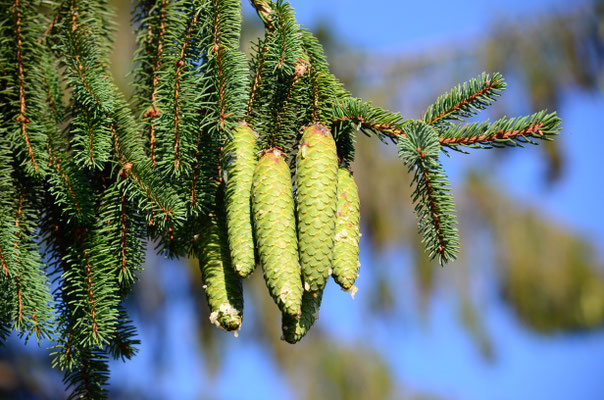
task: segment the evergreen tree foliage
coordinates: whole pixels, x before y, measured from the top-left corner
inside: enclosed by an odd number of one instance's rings
[[[133,97],[128,102],[119,91],[109,71],[113,32],[112,15],[108,0],[0,0],[0,289],[0,344],[13,330],[26,339],[32,335],[53,340],[53,366],[64,371],[70,398],[107,398],[108,359],[130,359],[137,351],[136,331],[123,305],[140,271],[148,240],[168,257],[198,256],[213,323],[227,330],[239,330],[243,314],[242,282],[260,261],[268,289],[283,314],[283,336],[289,343],[300,341],[317,318],[326,280],[337,262],[337,281],[350,290],[358,269],[358,201],[354,182],[347,170],[354,159],[356,130],[398,146],[400,158],[414,176],[412,200],[427,253],[442,263],[454,260],[459,246],[453,200],[446,175],[438,159],[441,151],[516,146],[559,134],[561,122],[555,113],[541,112],[525,117],[461,124],[493,103],[506,86],[501,74],[483,74],[439,97],[419,120],[411,120],[351,96],[330,70],[318,38],[298,24],[292,7],[287,1],[251,0],[265,26],[263,37],[257,40],[249,62],[240,50],[241,2],[234,0],[138,0],[132,19],[137,35]],[[352,245],[334,247],[342,236],[338,223],[350,230]],[[349,195],[351,205],[341,205],[337,193]],[[348,181],[338,188],[338,166]],[[304,131],[320,133],[317,140],[303,136]],[[50,293],[50,280],[56,281],[57,289]]]

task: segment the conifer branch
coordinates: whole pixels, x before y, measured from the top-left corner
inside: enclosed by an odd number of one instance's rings
[[[36,217],[31,203],[23,186],[19,185],[17,190],[12,194],[16,195],[14,199],[13,221],[3,220],[3,229],[10,237],[0,238],[0,244],[3,248],[3,256],[7,269],[5,276],[12,280],[14,291],[13,301],[15,313],[12,327],[27,339],[34,333],[38,341],[43,338],[49,338],[54,325],[51,310],[51,299],[47,276],[41,268],[42,261],[35,242]],[[10,259],[6,259],[6,252],[10,252]],[[12,242],[8,248],[8,239]]]
[[[177,214],[170,204],[170,196],[162,197],[157,193],[158,185],[152,183],[151,174],[142,172],[147,169],[142,162],[139,167],[138,163],[134,163],[132,157],[122,150],[125,146],[121,146],[121,139],[115,124],[113,122],[110,126],[112,138],[113,138],[115,151],[124,174],[135,182],[142,192],[145,198],[150,200],[153,205],[164,215],[166,221],[171,218],[177,218]],[[165,203],[163,198],[167,200]]]
[[[450,187],[446,176],[439,162],[438,157],[440,150],[437,133],[425,123],[419,121],[406,125],[405,130],[406,136],[399,139],[398,144],[400,157],[414,175],[412,182],[415,186],[412,196],[418,220],[418,228],[427,251],[431,258],[438,257],[441,264],[454,260],[459,248],[459,240],[456,225],[454,202],[450,192]]]
[[[45,29],[43,34],[38,41],[39,46],[40,45],[46,42],[46,41],[48,37],[51,33],[56,25],[58,24],[60,16],[60,13],[56,13],[55,17],[53,18],[46,29]]]
[[[383,139],[388,138],[395,140],[399,137],[405,137],[404,127],[409,121],[404,119],[400,114],[391,112],[371,105],[371,103],[364,102],[359,99],[353,98],[347,98],[336,103],[333,107],[333,120],[330,122],[334,125],[342,123],[352,123],[355,127],[368,136],[374,135]]]
[[[1,246],[0,249],[0,264],[2,267],[2,271],[5,276],[8,276],[8,268],[7,263],[4,257],[4,256]]]
[[[55,167],[56,171],[65,185],[68,193],[73,202],[75,208],[78,214],[82,214],[82,208],[80,204],[73,188],[70,182],[70,180],[63,168],[62,169],[61,164],[54,155],[52,149],[49,144],[48,151],[49,149],[49,161],[51,165]]]
[[[441,133],[440,144],[452,149],[463,152],[458,146],[486,149],[496,147],[522,147],[525,143],[538,144],[532,139],[551,140],[551,137],[560,133],[561,125],[560,119],[555,112],[540,111],[534,114],[520,118],[511,118],[504,117],[492,123],[488,121],[449,127]]]
[[[268,34],[265,39],[258,42],[255,50],[256,58],[252,60],[250,70],[254,72],[254,76],[250,90],[248,101],[247,111],[245,117],[245,122],[248,123],[255,105],[257,94],[261,84],[261,80],[264,75],[267,59],[268,49],[270,45],[270,42],[275,36]]]
[[[88,13],[93,10],[82,11],[71,2],[69,13],[71,23],[69,27],[62,27],[60,36],[59,49],[64,52],[67,82],[73,89],[73,98],[72,113],[75,114],[71,122],[72,147],[75,153],[74,162],[90,169],[101,169],[110,158],[111,140],[109,126],[111,114],[114,110],[114,97],[111,86],[107,84],[110,80],[103,59],[103,46],[99,45],[99,39],[91,28],[92,22]]]
[[[27,117],[25,87],[25,80],[23,62],[23,43],[22,26],[21,22],[22,20],[20,6],[20,0],[15,0],[13,5],[14,11],[15,26],[16,56],[18,74],[19,96],[20,109],[17,119],[20,125],[21,131],[25,141],[30,159],[31,159],[35,172],[38,173],[38,167],[34,153],[27,131],[27,125],[30,121]]]
[[[77,364],[74,368],[66,370],[64,381],[68,390],[73,389],[67,399],[72,400],[79,399],[94,400],[107,398],[108,392],[105,387],[109,378],[107,359],[106,353],[98,349],[92,349],[88,350],[82,350],[78,356]]]
[[[155,56],[155,61],[153,65],[152,75],[151,96],[151,102],[150,107],[145,114],[144,117],[150,119],[149,124],[150,155],[153,167],[156,163],[156,156],[155,151],[157,145],[155,135],[156,136],[154,119],[158,117],[160,112],[157,107],[157,101],[159,80],[159,76],[162,60],[165,34],[166,32],[166,9],[169,3],[165,0],[160,1],[160,8],[158,13],[159,23],[159,31],[156,40],[157,42]],[[149,38],[149,42],[153,41],[152,35],[153,29],[151,25],[149,25],[148,32]]]
[[[301,108],[306,100],[305,80],[308,62],[308,58],[305,53],[299,26],[296,21],[292,8],[288,3],[280,3],[275,5],[272,13],[274,32],[267,31],[265,42],[258,43],[259,53],[253,65],[260,77],[251,110],[249,122],[259,133],[259,148],[266,149],[277,148],[285,154],[289,154],[295,149],[299,128],[306,123],[302,118]],[[260,74],[261,69],[266,72]]]
[[[174,80],[175,89],[174,94],[174,155],[175,159],[174,164],[175,169],[180,168],[180,140],[179,129],[180,107],[179,100],[182,68],[185,63],[185,55],[192,36],[197,24],[198,13],[194,13],[193,18],[190,20],[180,52],[178,59],[176,61],[176,68]]]
[[[476,115],[477,113],[491,105],[506,87],[506,83],[500,73],[496,73],[492,75],[483,72],[480,76],[454,88],[449,92],[439,97],[434,104],[429,107],[424,115],[423,120],[429,125],[442,126],[446,126],[452,121],[458,121]]]
[[[140,340],[134,338],[136,334],[136,330],[128,316],[126,309],[122,305],[119,308],[118,324],[113,338],[108,347],[108,353],[115,359],[120,359],[124,361],[131,359],[139,350],[135,347],[140,344]]]

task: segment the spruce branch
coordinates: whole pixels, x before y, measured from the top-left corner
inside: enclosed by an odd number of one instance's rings
[[[5,133],[10,139],[8,144],[17,154],[17,159],[26,175],[40,178],[45,175],[47,156],[45,149],[46,135],[40,120],[41,112],[40,108],[44,102],[38,83],[42,73],[39,61],[42,49],[37,45],[36,41],[40,33],[39,19],[43,19],[38,12],[39,1],[3,0],[0,4],[0,62],[2,70],[1,79],[3,83],[0,93],[1,115],[2,124],[8,128]]]
[[[11,300],[14,296],[14,291],[13,282],[4,275],[5,274],[0,273],[0,347],[2,346],[12,331],[12,323],[14,311],[13,304]],[[2,256],[0,251],[0,261]]]
[[[296,21],[293,11],[289,3],[280,3],[275,5],[273,13],[274,32],[267,31],[265,40],[258,45],[258,52],[252,66],[256,71],[258,79],[254,78],[252,89],[255,88],[253,102],[248,103],[248,109],[253,106],[249,115],[249,122],[259,133],[259,149],[279,148],[284,154],[291,154],[297,143],[299,129],[304,123],[302,111],[306,100],[305,79],[300,79],[306,76],[308,58],[304,49],[299,26]]]
[[[13,296],[10,300],[13,308],[12,328],[27,340],[34,333],[38,341],[44,338],[50,338],[54,327],[52,315],[52,303],[48,279],[44,270],[42,260],[38,251],[36,229],[37,216],[35,212],[35,203],[28,197],[24,187],[15,182],[16,190],[10,190],[14,196],[11,209],[0,210],[0,220],[4,231],[0,237],[0,249],[2,260],[2,270],[4,278],[12,281]]]
[[[491,123],[488,121],[449,127],[441,132],[440,144],[451,149],[463,152],[459,147],[481,148],[486,149],[496,147],[522,147],[525,143],[537,144],[533,139],[546,140],[551,140],[551,137],[560,133],[561,125],[560,119],[555,112],[549,113],[545,110],[528,116],[517,118],[510,118],[504,117]]]
[[[399,156],[414,175],[412,182],[415,186],[412,197],[418,221],[418,229],[430,258],[438,257],[439,262],[443,264],[455,259],[459,248],[459,240],[456,226],[455,208],[447,177],[438,159],[440,148],[437,134],[428,124],[418,121],[405,126],[406,137],[400,137],[398,142]]]
[[[273,35],[267,34],[264,40],[260,39],[257,43],[252,44],[254,56],[250,62],[250,70],[253,74],[253,77],[247,104],[247,109],[244,122],[249,123],[252,116],[252,110],[254,109],[257,98],[258,91],[261,86],[261,79],[263,78],[266,65],[268,49],[270,44],[269,41],[275,39]]]
[[[136,333],[136,329],[131,321],[125,308],[121,305],[119,308],[118,323],[115,333],[108,347],[108,352],[112,357],[114,359],[120,359],[123,361],[130,360],[133,356],[137,354],[139,350],[136,346],[140,345],[140,340],[135,339]]]
[[[351,97],[330,70],[323,48],[315,36],[300,27],[291,6],[287,1],[250,0],[265,25],[265,36],[257,41],[249,67],[240,49],[241,5],[239,0],[138,0],[133,16],[139,47],[135,59],[135,91],[132,103],[137,119],[109,73],[113,28],[108,0],[0,0],[0,271],[0,344],[12,329],[25,337],[46,337],[56,331],[52,365],[65,371],[65,382],[72,391],[69,398],[107,398],[108,356],[127,360],[137,353],[135,331],[124,304],[143,261],[145,242],[151,240],[170,257],[198,254],[210,238],[207,221],[223,211],[221,196],[227,176],[221,169],[236,155],[222,152],[239,123],[253,126],[259,137],[249,143],[249,153],[271,149],[289,158],[299,150],[300,127],[319,123],[332,131],[340,166],[349,167],[354,158],[355,130],[398,144],[400,158],[413,174],[413,201],[422,239],[430,256],[444,263],[454,259],[459,247],[451,189],[438,157],[443,148],[519,146],[560,133],[560,121],[555,113],[540,112],[526,117],[462,125],[454,124],[488,107],[506,86],[500,74],[483,74],[439,97],[418,122]],[[308,308],[314,315],[293,317],[286,323],[296,327],[294,341],[298,341],[315,319],[321,296]],[[52,304],[47,272],[58,284]],[[234,280],[236,292],[240,296],[240,281]],[[235,274],[224,262],[225,273]],[[225,283],[220,274],[214,284]],[[222,255],[229,253],[224,240]],[[298,254],[293,250],[292,267]]]
[[[179,57],[176,61],[176,69],[174,75],[174,124],[174,168],[178,171],[180,164],[180,124],[179,126],[180,118],[180,99],[182,71],[183,66],[185,63],[185,55],[192,36],[197,24],[198,14],[196,11],[189,23],[180,51]]]
[[[58,24],[61,14],[57,12],[55,16],[48,25],[43,34],[38,41],[39,46],[40,45],[44,44],[49,36],[53,31],[55,27]]]
[[[20,0],[15,0],[13,5],[14,11],[15,26],[16,54],[18,77],[20,110],[17,119],[20,125],[20,128],[26,144],[29,156],[33,165],[35,172],[38,173],[38,167],[34,153],[27,131],[27,125],[30,121],[27,117],[27,111],[25,95],[25,80],[23,62],[23,44],[24,38],[22,32],[22,18],[20,6]]]
[[[155,119],[159,117],[160,111],[157,104],[159,77],[162,65],[165,39],[168,20],[168,16],[172,13],[171,4],[168,0],[152,1],[140,0],[135,9],[134,21],[141,23],[138,29],[138,37],[139,47],[135,59],[140,65],[137,70],[135,84],[139,97],[137,105],[144,107],[144,118],[149,140],[149,154],[154,167],[156,163],[156,126]]]
[[[219,179],[219,168],[222,146],[226,138],[231,137],[231,132],[244,117],[247,97],[248,75],[245,56],[239,49],[241,18],[241,3],[236,0],[208,0],[202,23],[203,29],[200,35],[201,45],[205,55],[204,66],[204,78],[201,83],[203,103],[199,127],[196,131],[196,142],[192,172],[188,180],[191,213],[195,214],[208,211],[216,189],[212,183]]]
[[[110,158],[111,145],[110,116],[114,109],[115,104],[114,95],[108,82],[107,66],[103,60],[103,47],[98,43],[103,41],[89,29],[90,22],[86,23],[86,14],[82,15],[75,9],[71,9],[71,25],[62,27],[58,49],[64,52],[64,57],[66,69],[66,79],[68,86],[72,88],[73,96],[71,131],[71,145],[75,154],[74,160],[79,165],[92,169],[100,170]],[[84,21],[77,19],[81,17]]]
[[[67,390],[72,390],[67,400],[84,399],[104,399],[108,397],[108,391],[106,388],[109,378],[109,369],[106,352],[96,349],[86,350],[81,351],[78,355],[77,366],[72,369],[67,369],[63,380]]]
[[[369,103],[355,98],[350,97],[337,102],[333,107],[333,119],[330,124],[336,125],[344,123],[351,123],[357,129],[369,136],[377,136],[383,141],[386,139],[396,140],[397,138],[406,136],[404,129],[409,120],[405,120],[399,113],[395,113],[373,106]]]
[[[311,33],[307,31],[301,31],[302,38],[304,49],[309,65],[308,81],[307,83],[309,87],[308,112],[304,119],[306,123],[319,123],[326,125],[330,123],[333,118],[332,113],[334,104],[338,101],[350,97],[350,95],[343,87],[340,81],[330,72],[327,60],[325,56],[323,47],[315,36]]]
[[[167,179],[179,179],[190,174],[195,152],[195,138],[199,129],[200,113],[204,103],[203,93],[207,91],[204,87],[203,65],[207,49],[202,49],[206,5],[182,0],[175,3],[168,8],[162,63],[157,90],[157,108],[160,113],[156,121],[155,139],[156,147],[155,157],[156,161],[155,170]]]
[[[133,118],[124,100],[119,98],[118,102],[121,106],[116,109],[114,120],[110,125],[111,133],[115,154],[118,162],[121,167],[121,173],[130,179],[135,185],[134,196],[137,200],[137,208],[146,216],[148,224],[160,228],[169,221],[177,221],[184,218],[184,208],[172,187],[166,185],[161,175],[154,173],[151,161],[145,157],[140,137],[134,129],[135,125]],[[156,218],[158,214],[162,218]]]
[[[495,73],[491,75],[483,72],[478,77],[457,86],[439,97],[433,105],[429,106],[423,118],[427,124],[439,127],[445,127],[453,121],[460,121],[475,115],[486,108],[491,105],[506,87],[506,83],[500,73]]]
[[[99,229],[82,227],[74,230],[74,242],[68,251],[67,262],[70,268],[63,274],[64,290],[69,300],[73,315],[73,323],[72,328],[75,343],[82,348],[97,346],[101,347],[107,345],[114,331],[117,319],[117,306],[120,300],[117,295],[118,285],[112,270],[113,265],[108,265],[101,262],[108,248],[101,243]]]

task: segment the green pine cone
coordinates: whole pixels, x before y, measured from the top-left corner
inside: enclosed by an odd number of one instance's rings
[[[226,236],[226,230],[222,218],[211,215],[206,223],[200,236],[199,250],[198,254],[202,278],[202,282],[210,310],[210,321],[217,326],[229,331],[237,331],[241,326],[243,314],[243,297],[241,281],[230,264],[230,258]]]
[[[315,124],[304,129],[297,157],[297,171],[296,180],[297,196],[298,234],[300,261],[305,289],[313,293],[322,291],[331,273],[335,222],[338,160],[335,142],[329,130],[321,125]]]
[[[360,230],[359,226],[360,218],[360,204],[357,185],[355,183],[351,173],[346,168],[339,168],[338,172],[337,197],[336,226],[334,239],[333,264],[333,279],[345,290],[353,290],[359,267],[359,248]]]
[[[283,313],[292,316],[298,316],[301,310],[302,294],[302,286],[295,223],[294,204],[291,181],[290,170],[279,151],[273,150],[265,153],[258,162],[253,178],[252,193],[252,207],[254,219],[254,225],[260,260],[262,264],[266,283],[273,298]]]
[[[289,316],[284,314],[282,317],[282,330],[283,334],[282,338],[289,343],[294,344],[302,339],[310,329],[318,317],[319,310],[321,303],[323,292],[318,292],[314,293],[308,292],[304,292],[302,303],[302,312],[299,318]]]
[[[228,231],[228,240],[233,267],[240,277],[244,278],[250,275],[255,267],[254,245],[251,214],[251,203],[250,198],[253,175],[257,163],[256,148],[256,135],[249,126],[241,124],[232,133],[232,139],[227,141],[224,148],[224,170],[226,174],[226,189],[225,193],[226,219]]]

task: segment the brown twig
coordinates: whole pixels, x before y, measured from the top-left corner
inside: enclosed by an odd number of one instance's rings
[[[16,119],[19,122],[22,134],[25,140],[29,155],[36,173],[38,172],[38,167],[30,140],[27,131],[27,125],[30,121],[26,115],[25,81],[23,63],[23,39],[21,21],[21,14],[19,10],[19,6],[20,0],[15,0],[15,3],[13,4],[15,21],[16,32],[15,34],[17,50],[17,62],[18,76],[19,92],[20,112]]]
[[[82,113],[84,114],[87,121],[88,130],[89,146],[88,159],[89,157],[89,164],[91,167],[94,163],[94,142],[93,140],[94,138],[91,119],[86,108],[82,108]]]
[[[543,126],[543,122],[534,124],[524,129],[509,131],[500,130],[488,135],[486,134],[475,136],[462,137],[442,138],[439,140],[441,144],[447,146],[464,145],[468,145],[491,142],[498,140],[513,139],[524,136],[537,134],[544,137],[544,133],[541,129]]]
[[[249,97],[248,104],[247,112],[245,117],[245,121],[248,122],[252,111],[254,102],[256,98],[258,88],[259,88],[262,75],[264,71],[266,59],[266,56],[268,52],[268,46],[273,38],[273,35],[268,35],[261,49],[259,49],[260,53],[260,57],[257,64],[253,82],[251,88]]]
[[[167,1],[162,1],[160,5],[159,15],[160,21],[160,25],[159,34],[157,40],[157,48],[155,56],[155,63],[153,69],[152,89],[151,98],[151,104],[150,109],[146,112],[144,116],[151,119],[149,127],[150,147],[150,157],[152,161],[152,165],[156,166],[156,158],[155,151],[156,147],[155,126],[153,119],[159,117],[160,113],[157,107],[157,93],[159,82],[159,72],[161,65],[161,57],[163,52],[163,48],[166,29],[166,6],[170,3]],[[152,29],[150,24],[149,27],[149,42],[152,42]]]
[[[196,13],[190,23],[180,53],[179,58],[176,62],[176,68],[174,80],[175,80],[174,109],[174,129],[175,137],[174,141],[175,163],[175,168],[178,169],[180,165],[179,154],[180,141],[179,132],[179,113],[180,107],[178,101],[180,90],[180,83],[181,69],[184,63],[185,54],[192,35],[193,30],[197,22],[198,15]]]
[[[406,137],[406,135],[401,128],[391,124],[379,124],[372,121],[368,121],[364,118],[359,116],[357,117],[349,117],[345,116],[332,122],[334,123],[338,123],[342,121],[350,121],[355,123],[360,124],[361,128],[380,132],[381,133],[392,138],[402,137]]]
[[[8,276],[8,267],[4,258],[4,257],[1,247],[0,249],[0,263],[2,266],[4,275],[7,276]]]
[[[441,225],[440,216],[437,211],[436,202],[434,195],[433,190],[427,170],[424,167],[424,182],[426,186],[427,195],[429,204],[430,205],[431,215],[435,230],[437,233],[439,244],[438,254],[444,254],[445,249],[445,245],[444,237],[442,233]],[[422,158],[425,158],[425,153],[421,153],[421,149],[419,148],[417,149],[420,154]]]
[[[42,36],[38,41],[38,45],[44,43],[54,28],[54,27],[58,22],[61,13],[57,13],[55,17],[51,22],[44,32]]]
[[[513,139],[525,136],[537,134],[540,136],[546,135],[542,130],[544,123],[542,123],[534,124],[524,129],[509,131],[500,130],[490,134],[486,134],[474,136],[445,138],[445,137],[439,138],[439,143],[443,146],[470,145],[475,144],[492,142],[498,140]],[[371,121],[367,121],[362,117],[349,117],[345,116],[331,122],[336,123],[343,121],[350,121],[359,124],[362,128],[379,132],[393,139],[406,136],[402,129],[393,125],[385,124],[377,124]]]

